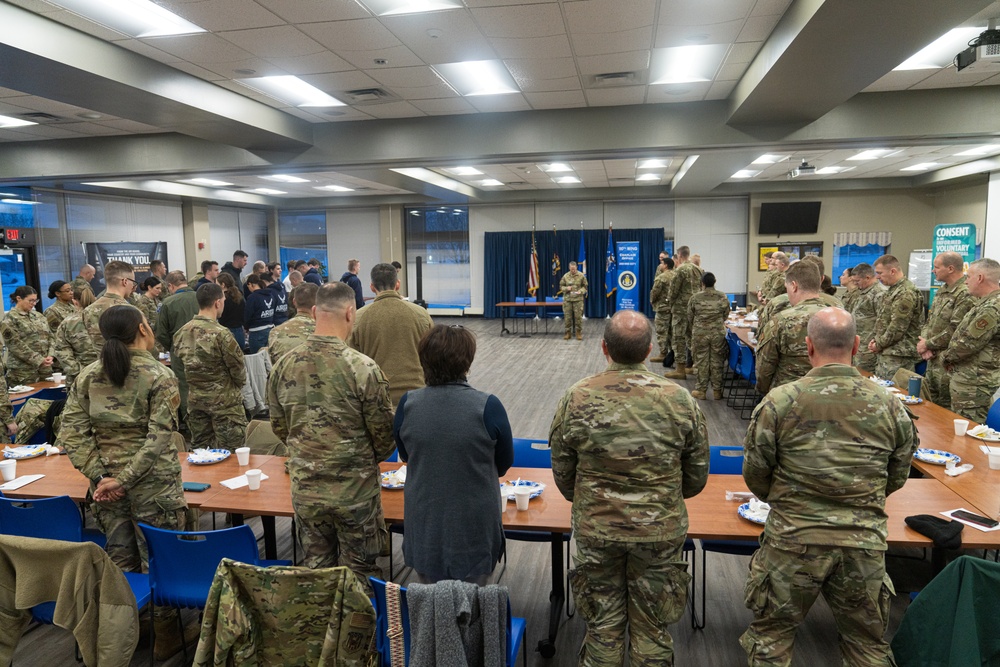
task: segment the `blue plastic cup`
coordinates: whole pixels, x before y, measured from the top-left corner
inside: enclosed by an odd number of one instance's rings
[[[908,394],[912,396],[918,397],[920,396],[921,388],[922,378],[918,377],[911,377],[908,382]]]

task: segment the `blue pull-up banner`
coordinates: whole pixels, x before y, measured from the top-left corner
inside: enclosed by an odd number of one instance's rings
[[[640,244],[636,242],[617,242],[617,277],[616,310],[640,310],[639,303],[639,262]]]

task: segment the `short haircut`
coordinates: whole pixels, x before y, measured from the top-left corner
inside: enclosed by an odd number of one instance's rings
[[[125,262],[115,260],[110,262],[105,266],[104,275],[106,283],[112,280],[126,278],[134,275],[134,268],[129,264]]]
[[[274,261],[273,261],[266,264],[266,269],[270,272],[274,272],[272,271],[276,268],[280,268],[281,266],[280,262]]]
[[[301,272],[293,269],[293,270],[289,272],[288,277],[290,283],[296,280],[303,281],[303,277]]]
[[[307,263],[309,266],[320,267],[321,263],[319,259],[317,258],[310,258]]]
[[[236,250],[233,254],[233,260],[236,260],[238,258],[247,258],[250,256],[245,251],[241,250]]]
[[[316,294],[320,287],[313,283],[303,282],[292,289],[291,294],[292,301],[298,311],[303,312],[310,311],[316,303]]]
[[[791,266],[785,273],[785,285],[796,282],[800,290],[807,292],[819,292],[822,280],[822,276],[814,263],[801,261]]]
[[[372,268],[370,274],[371,278],[371,282],[375,289],[379,291],[394,290],[398,279],[398,274],[396,268],[390,264],[386,263],[379,263]]]
[[[269,273],[264,273],[260,274],[257,274],[259,281],[262,286],[266,286],[272,284],[274,281]]]
[[[804,257],[803,256],[802,261],[813,263],[817,268],[820,271],[821,275],[825,274],[825,264],[821,258],[815,255],[808,255]]]
[[[424,373],[425,382],[429,387],[465,379],[474,359],[476,350],[476,338],[473,332],[459,325],[449,325],[437,324],[427,331],[418,343],[418,354]]]
[[[570,261],[568,265],[570,267],[577,267],[578,265],[576,261]]]
[[[201,273],[206,274],[211,270],[213,266],[217,266],[219,262],[212,260],[205,260],[201,262]]]
[[[970,263],[970,270],[974,269],[978,272],[982,273],[988,281],[995,284],[1000,282],[1000,263],[990,258],[983,258]]]
[[[347,268],[348,271],[352,271],[358,268],[360,262],[357,258],[348,259]]]
[[[672,258],[668,257],[666,258],[665,258],[663,262],[667,267],[669,269],[674,269],[675,265],[675,264]]]
[[[261,260],[257,260],[252,266],[252,271],[259,273],[265,271],[267,268],[267,264]]]
[[[154,271],[165,263],[161,260],[152,260],[150,263],[150,272],[156,272]]]
[[[179,270],[169,272],[165,277],[165,281],[170,285],[177,286],[185,285],[188,282],[184,272]]]
[[[297,265],[299,260],[289,260],[286,264],[286,268],[291,270],[295,268]]]
[[[716,279],[715,275],[711,272],[706,272],[702,277],[701,281],[704,286],[710,288],[714,288],[716,283]]]
[[[206,309],[211,306],[217,301],[224,298],[223,289],[218,284],[212,283],[207,283],[200,286],[196,293],[199,309]]]
[[[345,283],[338,281],[322,285],[317,291],[315,307],[318,311],[329,312],[337,312],[351,306],[355,306],[355,294],[354,289]]]
[[[775,251],[768,251],[764,253],[764,257],[766,259],[764,260],[769,259],[773,256],[774,252]]]
[[[941,260],[943,266],[953,268],[960,272],[964,270],[964,261],[962,256],[955,252],[945,252],[936,256]]]
[[[308,263],[304,260],[298,260],[298,261],[294,263],[294,269],[298,270],[301,266],[302,267],[308,266]]]
[[[878,266],[880,265],[884,268],[890,270],[894,268],[898,270],[900,266],[899,260],[894,256],[886,254],[880,257],[874,262],[874,266]]]
[[[788,266],[790,263],[788,256],[784,253],[780,251],[775,251],[772,256],[772,260],[779,262],[783,266]]]
[[[677,248],[676,253],[679,258],[688,258],[690,255],[690,248],[687,245]]]
[[[872,277],[875,275],[873,267],[867,263],[860,263],[854,267],[851,275],[854,277],[867,279]]]
[[[609,354],[614,362],[624,364],[641,364],[649,353],[653,330],[648,318],[644,314],[629,310],[623,310],[615,313],[605,327],[603,338]]]
[[[845,352],[850,353],[853,349],[856,333],[856,326],[853,316],[844,309],[830,307],[821,310],[811,316],[807,325],[807,334],[817,351],[823,353],[833,351]],[[837,317],[830,317],[835,313]]]

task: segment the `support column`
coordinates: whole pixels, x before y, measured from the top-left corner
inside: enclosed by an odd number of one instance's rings
[[[400,287],[400,293],[404,296],[408,296],[408,290],[406,270],[406,255],[402,229],[403,221],[403,207],[395,204],[380,206],[379,214],[380,236],[380,261],[385,262],[399,261],[404,267],[399,273]]]
[[[983,246],[983,256],[1000,261],[1000,171],[992,171],[990,176],[987,194],[987,205]]]
[[[206,204],[184,200],[182,204],[182,216],[184,241],[186,261],[186,274],[189,279],[199,272],[202,261],[211,259],[210,236],[209,232],[208,209]]]

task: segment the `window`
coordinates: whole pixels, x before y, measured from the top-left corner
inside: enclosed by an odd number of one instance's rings
[[[840,277],[844,269],[851,268],[861,263],[873,264],[881,256],[888,253],[891,245],[891,232],[871,232],[869,233],[839,233],[834,235],[833,260],[830,277],[834,285],[840,286]]]
[[[321,263],[320,272],[325,278],[328,274],[327,224],[325,211],[313,211],[309,212],[281,212],[278,217],[279,255],[284,270],[290,260],[300,260],[307,261],[313,258],[319,259]]]
[[[471,304],[469,229],[468,222],[468,207],[437,207],[433,208],[408,208],[404,210],[405,221],[408,282],[411,297],[416,297],[416,258],[421,257],[423,262],[422,281],[422,297],[427,303],[454,306],[466,306]]]

